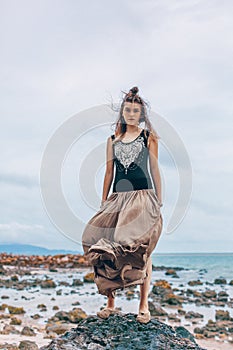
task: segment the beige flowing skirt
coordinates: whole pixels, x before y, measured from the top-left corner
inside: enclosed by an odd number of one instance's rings
[[[160,210],[160,205],[154,189],[142,189],[133,191],[119,192],[113,192],[94,216],[89,220],[84,229],[82,237],[82,243],[85,255],[94,268],[94,280],[100,294],[115,296],[115,290],[143,283],[147,275],[146,271],[148,259],[156,246],[162,231],[163,219]]]

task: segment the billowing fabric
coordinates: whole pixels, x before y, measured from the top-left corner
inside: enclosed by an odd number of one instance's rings
[[[98,288],[100,294],[114,296],[117,289],[122,289],[134,285],[143,284],[146,274],[147,262],[158,241],[162,231],[163,221],[160,211],[160,203],[157,197],[157,192],[153,189],[151,180],[147,166],[149,153],[147,146],[149,131],[142,129],[140,135],[131,142],[125,143],[119,140],[113,144],[113,149],[115,170],[115,175],[112,193],[93,217],[88,222],[83,232],[82,238],[82,242],[84,253],[94,267],[94,280]],[[115,135],[110,135],[114,141]]]
[[[118,192],[112,193],[104,203],[102,207],[88,222],[83,232],[82,241],[84,252],[88,259],[94,267],[94,280],[97,286],[99,293],[105,295],[115,295],[115,290],[139,284],[143,284],[146,274],[147,260],[156,246],[162,231],[163,220],[160,211],[160,205],[153,189],[143,189],[141,190]]]

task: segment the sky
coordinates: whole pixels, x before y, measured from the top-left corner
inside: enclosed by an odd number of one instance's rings
[[[233,65],[233,1],[142,0],[109,2],[104,0],[89,3],[76,0],[6,1],[0,0],[0,92],[1,96],[0,105],[1,124],[0,133],[1,158],[0,169],[1,212],[0,219],[0,243],[21,243],[37,245],[52,249],[64,249],[81,250],[80,239],[83,225],[78,226],[76,243],[67,232],[61,232],[48,215],[41,195],[40,172],[44,152],[49,141],[57,130],[74,115],[81,115],[91,108],[109,103],[110,96],[115,102],[120,101],[122,90],[127,91],[133,86],[138,86],[140,95],[150,102],[151,109],[170,124],[183,142],[192,166],[192,192],[187,212],[178,226],[170,235],[165,232],[175,206],[180,185],[175,164],[164,143],[160,142],[159,163],[163,184],[163,207],[164,229],[156,248],[156,252],[233,252],[232,219],[233,201],[232,197],[233,157],[233,101],[232,97]],[[80,195],[78,175],[79,167],[92,148],[104,143],[112,131],[106,127],[89,133],[86,142],[76,143],[71,149],[63,170],[63,189],[74,214],[82,218],[84,225],[99,208],[86,205]],[[93,177],[90,170],[90,181],[95,183],[100,202],[104,171],[102,167]]]

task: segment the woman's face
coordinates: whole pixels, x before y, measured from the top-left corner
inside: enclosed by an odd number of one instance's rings
[[[138,103],[125,102],[124,105],[123,112],[123,116],[125,120],[126,124],[134,125],[138,126],[139,122],[141,115],[141,105]]]

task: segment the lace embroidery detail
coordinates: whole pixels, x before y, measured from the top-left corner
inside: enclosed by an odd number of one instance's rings
[[[143,137],[139,136],[137,139],[129,143],[125,143],[118,141],[114,146],[115,155],[116,157],[123,166],[125,170],[125,174],[127,174],[128,169],[130,166],[132,162],[133,164],[137,158],[137,164],[139,164],[141,161],[143,157],[143,153],[142,151],[145,146]],[[136,167],[134,166],[129,169],[135,169],[137,166],[136,164]],[[142,155],[140,158],[141,153],[142,152]]]

